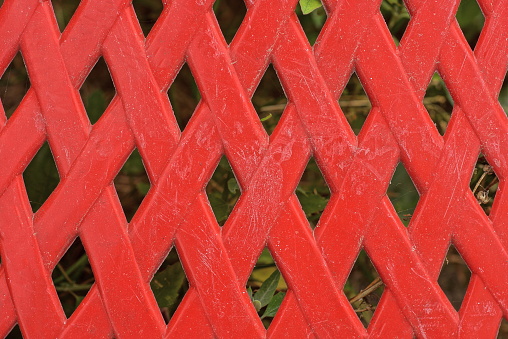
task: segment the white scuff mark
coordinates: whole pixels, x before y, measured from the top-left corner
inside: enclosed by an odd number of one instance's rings
[[[464,54],[464,58],[460,68],[458,74],[457,78],[460,78],[461,73],[465,64],[467,58],[467,54]]]
[[[412,266],[411,270],[414,274],[426,281],[428,281],[428,278],[426,276],[422,275],[413,267]]]
[[[44,133],[46,124],[44,117],[42,114],[36,114],[34,118],[34,120],[35,126],[38,132]]]

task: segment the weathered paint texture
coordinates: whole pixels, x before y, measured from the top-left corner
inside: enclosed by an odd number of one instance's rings
[[[308,338],[413,338],[494,338],[502,317],[508,318],[508,196],[505,189],[508,167],[508,120],[497,99],[508,65],[508,0],[478,0],[487,21],[474,53],[469,47],[454,17],[460,0],[404,0],[412,18],[400,46],[396,47],[379,10],[381,0],[323,0],[329,17],[315,45],[311,48],[294,11],[298,0],[247,0],[248,13],[230,47],[226,44],[212,10],[213,0],[165,0],[165,8],[146,41],[129,0],[83,0],[63,34],[59,30],[49,0],[6,0],[0,10],[0,74],[4,72],[18,50],[23,54],[32,87],[10,120],[0,112],[0,336],[5,336],[17,322],[26,338],[212,338]],[[51,272],[75,238],[81,237],[97,281],[71,318],[66,319],[51,279]],[[290,288],[270,328],[265,330],[244,287],[261,250],[267,245]],[[355,259],[364,248],[387,287],[368,330],[364,328],[342,290]],[[177,247],[191,287],[169,325],[165,325],[148,282],[173,246]],[[152,187],[130,224],[126,222],[112,182],[134,148],[140,150]],[[31,211],[22,178],[23,170],[47,139],[62,179],[55,191],[35,215]],[[310,156],[315,158],[333,194],[315,231],[311,230],[294,192]],[[275,132],[268,137],[250,101],[269,63],[274,65],[289,101]],[[222,155],[227,156],[243,193],[226,223],[221,229],[215,219],[204,190]],[[101,55],[107,63],[118,93],[98,122],[91,126],[77,91]],[[456,313],[436,281],[447,249],[452,241],[473,273],[462,309]],[[166,93],[185,61],[189,64],[203,98],[183,134],[179,129]],[[397,163],[403,162],[422,197],[408,228],[403,225],[385,193]],[[356,138],[337,101],[353,71],[357,73],[374,106],[360,134]],[[445,137],[441,137],[421,102],[433,73],[439,71],[456,103]],[[483,153],[501,182],[490,217],[485,215],[468,186],[479,152]]]

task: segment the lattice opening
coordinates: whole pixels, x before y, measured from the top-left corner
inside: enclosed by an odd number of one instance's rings
[[[20,328],[18,324],[16,324],[9,334],[6,337],[6,339],[23,339],[22,332],[21,334]]]
[[[53,10],[54,10],[58,25],[61,32],[63,32],[66,26],[67,26],[75,12],[81,1],[82,0],[52,0]]]
[[[485,22],[485,18],[476,0],[462,0],[457,11],[456,17],[460,27],[463,32],[465,37],[469,44],[472,49],[476,48],[475,47]]]
[[[114,184],[124,212],[126,217],[129,222],[137,211],[142,201],[150,188],[150,182],[138,150],[134,150],[131,154],[114,180]]]
[[[438,73],[435,73],[428,87],[423,101],[424,105],[436,127],[441,135],[444,135],[452,114],[454,102],[444,82]]]
[[[88,257],[82,244],[78,237],[63,256],[53,271],[52,275],[53,283],[55,287],[66,316],[69,318],[79,305],[90,289],[95,280],[92,269],[88,260]]]
[[[402,163],[400,163],[397,167],[387,191],[387,195],[390,199],[397,213],[403,224],[407,226],[409,223],[419,200],[419,195],[410,177]]]
[[[147,36],[155,24],[155,23],[160,16],[163,10],[163,4],[161,0],[133,0],[132,4],[141,27],[144,35]]]
[[[0,99],[5,112],[6,118],[10,118],[17,108],[30,87],[30,82],[25,65],[24,61],[20,52],[18,52],[13,59],[0,79]]]
[[[177,309],[189,287],[187,279],[175,247],[170,252],[153,278],[150,283],[151,288],[166,323],[167,324]]]
[[[497,338],[500,339],[504,339],[508,338],[508,322],[507,320],[503,318],[500,325],[499,332]]]
[[[169,98],[177,121],[180,128],[183,131],[195,110],[201,98],[201,95],[195,82],[191,71],[187,64],[184,64],[170,87],[168,91]]]
[[[40,208],[57,186],[60,180],[57,168],[48,143],[46,142],[39,150],[25,170],[23,176],[29,200],[34,213]]]
[[[273,132],[281,117],[287,103],[287,99],[276,72],[273,66],[270,65],[263,76],[252,98],[252,102],[262,122],[263,126],[269,135]]]
[[[304,211],[311,227],[315,228],[330,198],[331,193],[314,158],[311,158],[306,167],[296,191],[297,196]]]
[[[498,97],[499,101],[505,112],[506,113],[508,113],[508,78],[505,78],[500,92]]]
[[[372,107],[371,103],[359,79],[356,74],[353,73],[339,99],[339,104],[349,123],[354,133],[358,135]]]
[[[383,0],[382,4],[380,9],[389,30],[392,35],[394,41],[396,45],[398,45],[408,25],[410,18],[410,16],[402,0]]]
[[[459,310],[467,290],[467,287],[470,279],[471,273],[469,269],[457,250],[452,244],[448,251],[441,270],[438,280],[439,284],[455,309]]]
[[[246,14],[247,10],[244,1],[240,0],[216,0],[213,6],[214,11],[221,30],[227,43],[230,44],[239,28]]]
[[[102,115],[106,109],[116,93],[107,64],[102,57],[100,57],[81,87],[80,92],[87,114],[92,124],[96,123]]]
[[[320,0],[302,0],[296,8],[296,12],[300,22],[310,44],[313,46],[322,29],[327,18],[327,14]]]
[[[344,291],[356,313],[366,328],[368,326],[373,316],[378,303],[384,290],[384,286],[377,272],[370,259],[364,250],[361,250],[344,287]]]
[[[226,157],[224,155],[220,161],[206,188],[206,192],[211,206],[218,223],[222,226],[226,221],[234,207],[241,193],[239,186],[231,167]]]
[[[478,202],[488,216],[491,212],[494,199],[499,186],[499,179],[496,175],[492,167],[489,165],[484,156],[481,155],[478,159],[471,181],[470,186],[471,189]]]
[[[247,291],[265,327],[268,328],[276,314],[284,298],[288,287],[282,275],[279,271],[273,258],[266,247],[262,252],[252,272],[247,284]]]

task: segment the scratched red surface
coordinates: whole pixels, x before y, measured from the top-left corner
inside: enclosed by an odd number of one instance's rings
[[[495,338],[502,318],[508,318],[508,197],[505,188],[508,166],[508,120],[497,98],[508,66],[508,0],[478,0],[487,21],[474,52],[470,49],[455,18],[459,0],[404,0],[412,19],[400,44],[396,47],[380,12],[380,0],[324,0],[328,19],[315,45],[311,47],[296,16],[297,0],[246,0],[247,14],[231,45],[227,46],[212,10],[213,0],[169,0],[146,41],[129,0],[83,0],[63,33],[59,31],[50,0],[6,0],[0,10],[0,74],[4,73],[17,52],[21,51],[32,85],[18,109],[8,120],[0,105],[0,335],[6,336],[17,322],[26,338],[194,338],[285,338],[350,338],[359,337],[408,338]],[[97,281],[69,320],[65,316],[51,278],[52,270],[78,235],[84,245]],[[264,328],[244,288],[259,254],[267,245],[290,289],[268,331]],[[364,328],[342,290],[358,254],[364,248],[387,286],[368,329]],[[173,246],[177,248],[191,287],[166,327],[150,288],[149,281]],[[140,150],[152,187],[131,222],[127,222],[112,182],[134,148]],[[24,170],[46,139],[50,146],[62,181],[35,215],[30,207],[22,177]],[[226,224],[221,229],[215,219],[204,190],[222,155],[227,156],[243,192]],[[250,100],[269,63],[273,63],[289,101],[275,132],[268,137]],[[316,229],[312,231],[294,192],[310,156],[314,156],[333,194]],[[100,120],[91,126],[78,90],[101,55],[109,67],[117,94]],[[186,129],[180,132],[166,93],[184,62],[188,62],[203,98]],[[450,242],[454,244],[473,273],[461,310],[456,312],[436,282]],[[408,229],[402,224],[385,193],[397,163],[403,162],[421,197]],[[356,138],[337,102],[353,71],[357,72],[374,107]],[[456,104],[444,138],[439,134],[422,103],[429,81],[436,70],[442,76]],[[490,217],[484,213],[468,186],[480,151],[501,180]]]

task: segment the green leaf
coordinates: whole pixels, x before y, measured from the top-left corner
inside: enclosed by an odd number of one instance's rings
[[[210,203],[213,211],[218,222],[225,220],[228,216],[229,211],[230,207],[221,197],[218,197],[214,195],[210,195],[209,198]]]
[[[46,142],[37,153],[25,170],[23,176],[30,202],[35,212],[55,189],[59,182],[59,175],[49,147]]]
[[[132,176],[141,174],[145,171],[142,159],[137,149],[135,149],[131,154],[124,165],[121,170],[124,174]]]
[[[263,307],[260,301],[258,300],[253,300],[253,303],[257,313],[258,312],[259,312],[262,307]]]
[[[229,193],[235,194],[238,190],[239,192],[239,186],[235,178],[230,178],[227,183],[228,189],[231,192]]]
[[[136,187],[139,193],[144,196],[145,195],[147,194],[150,188],[150,184],[145,182],[138,182],[137,184],[136,182]]]
[[[88,95],[88,96],[85,100],[85,108],[89,116],[91,123],[93,124],[98,121],[98,120],[106,109],[107,105],[106,96],[105,98],[104,92],[99,89],[96,89]]]
[[[501,91],[501,93],[499,97],[499,99],[503,108],[507,113],[508,109],[508,86],[505,86]]]
[[[172,265],[170,265],[162,271],[156,274],[150,284],[157,302],[160,308],[166,307],[170,309],[178,302],[179,292],[182,287],[185,280],[185,274],[180,263],[176,263]]]
[[[477,17],[481,16],[481,12],[475,0],[465,0],[461,2],[460,8],[459,6],[456,16],[458,21],[462,27],[467,27],[465,26],[473,25]],[[481,29],[481,27],[478,28]]]
[[[280,292],[273,296],[273,297],[268,304],[266,309],[264,313],[261,317],[261,319],[268,317],[274,317],[280,306],[285,296],[285,292]]]
[[[269,303],[272,298],[274,294],[280,279],[280,272],[276,269],[265,282],[264,281],[259,290],[253,295],[254,301],[259,301],[261,305],[260,309],[265,306]]]
[[[328,201],[329,200],[319,195],[313,194],[309,194],[305,195],[303,194],[299,194],[299,192],[297,192],[298,198],[301,204],[303,209],[308,216],[312,214],[317,213],[323,210],[324,210],[325,207]]]
[[[326,19],[327,18],[324,12],[325,11],[315,11],[311,13],[311,16],[310,16],[314,25],[315,29],[320,30],[323,26]]]
[[[318,0],[300,0],[299,3],[303,14],[306,15],[310,13],[316,9],[322,7],[322,3]]]
[[[252,302],[253,300],[253,292],[251,287],[250,285],[247,289],[247,291],[248,295]]]
[[[257,265],[269,265],[274,263],[274,261],[268,249],[266,247],[262,252],[259,258],[258,257]]]
[[[400,6],[402,5],[399,0],[388,0],[386,1],[392,5],[396,6]]]

